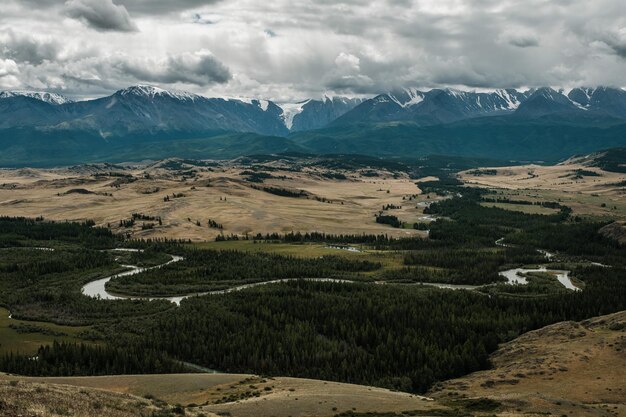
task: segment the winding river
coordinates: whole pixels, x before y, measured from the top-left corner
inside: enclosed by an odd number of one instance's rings
[[[123,299],[138,300],[167,300],[177,305],[184,299],[196,296],[211,295],[221,295],[263,285],[267,285],[302,280],[317,282],[352,283],[356,281],[326,278],[294,278],[282,279],[246,284],[222,290],[189,294],[181,296],[169,297],[152,297],[130,296],[120,295],[111,293],[106,290],[106,284],[112,279],[138,274],[148,270],[158,269],[170,264],[182,261],[185,258],[175,255],[168,255],[173,259],[163,264],[148,268],[144,268],[132,265],[124,265],[128,270],[111,276],[90,282],[82,287],[81,292],[87,296],[103,300],[119,300]],[[139,252],[140,250],[134,249],[118,248],[113,251],[120,251]]]
[[[323,278],[291,278],[252,283],[233,287],[227,289],[207,292],[196,293],[172,297],[152,297],[128,296],[110,293],[106,289],[106,284],[112,279],[138,274],[148,270],[158,269],[170,264],[182,261],[182,257],[170,254],[171,260],[163,264],[148,268],[131,265],[124,265],[128,270],[111,276],[90,282],[81,288],[81,292],[87,296],[104,300],[118,300],[122,299],[141,300],[167,300],[178,305],[184,299],[196,296],[211,295],[221,295],[260,286],[302,280],[316,282],[353,283],[357,281],[339,279]],[[552,273],[565,288],[574,291],[582,290],[575,286],[569,277],[570,271],[554,270],[542,266],[538,268],[516,268],[500,272],[501,276],[507,279],[507,283],[513,285],[525,285],[529,283],[524,275],[530,273]],[[444,289],[459,290],[475,290],[481,286],[447,284],[441,283],[425,283],[415,283]],[[329,248],[353,251],[360,251],[356,248],[341,246],[329,246]],[[552,260],[554,256],[552,253],[538,249],[548,260]],[[503,242],[504,237],[495,242],[498,247],[513,247]],[[113,251],[122,251],[138,252],[138,249],[117,248]],[[388,284],[383,281],[376,281],[375,284]]]
[[[518,268],[500,272],[499,274],[507,279],[507,284],[520,284],[524,285],[528,284],[528,279],[522,275],[532,273],[549,273],[554,274],[557,280],[567,289],[574,291],[578,291],[582,290],[574,285],[569,276],[570,271],[554,270],[548,269],[544,266],[539,268],[530,269],[522,268]]]
[[[529,283],[523,275],[529,273],[550,273],[554,274],[557,280],[567,289],[574,291],[580,291],[581,289],[575,286],[569,277],[570,271],[556,270],[549,269],[545,267],[538,268],[531,269],[521,268],[516,268],[500,272],[499,274],[507,279],[507,284],[520,284],[525,285]],[[539,253],[543,254],[548,261],[552,261],[556,255],[543,249],[536,249]],[[495,243],[497,246],[510,248],[515,246],[510,244],[504,243],[504,237],[499,239]]]
[[[146,268],[130,265],[121,265],[124,267],[128,268],[128,270],[111,276],[90,282],[81,288],[81,292],[85,295],[94,298],[98,298],[104,300],[133,299],[145,299],[152,300],[161,299],[168,300],[178,305],[179,305],[181,300],[187,297],[139,297],[116,295],[109,293],[106,289],[106,285],[111,279],[134,275],[150,270],[157,269],[173,263],[183,261],[182,257],[174,255],[169,255],[172,259],[165,263],[157,266]],[[132,249],[119,248],[114,251],[125,251],[134,252],[140,250]]]

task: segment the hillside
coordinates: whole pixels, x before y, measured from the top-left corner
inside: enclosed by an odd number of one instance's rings
[[[465,377],[445,382],[431,391],[430,395],[440,399],[460,396],[473,398],[485,397],[501,402],[503,407],[518,410],[512,413],[500,415],[542,415],[546,414],[580,416],[626,416],[626,389],[623,378],[626,371],[626,311],[581,322],[561,322],[526,334],[508,343],[503,344],[491,357],[493,369],[472,374]]]
[[[250,375],[220,374],[155,375],[135,376],[66,378],[26,378],[0,374],[0,410],[7,416],[88,416],[96,412],[102,416],[128,416],[162,411],[166,415],[176,410],[172,405],[183,404],[188,415],[196,416],[270,417],[305,416],[330,417],[348,411],[349,415],[392,416],[499,416],[504,417],[554,415],[611,417],[626,415],[626,393],[622,381],[626,366],[626,311],[581,322],[561,322],[523,335],[503,345],[490,357],[493,368],[439,384],[424,397],[371,387],[294,378],[266,378]]]

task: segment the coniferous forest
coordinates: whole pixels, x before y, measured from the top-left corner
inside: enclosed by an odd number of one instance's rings
[[[578,320],[626,309],[626,248],[597,232],[606,224],[575,218],[567,207],[556,204],[552,215],[527,214],[479,205],[486,193],[463,188],[447,179],[424,186],[451,197],[430,205],[427,211],[440,217],[430,225],[430,239],[361,235],[328,235],[319,233],[258,235],[251,238],[263,245],[323,243],[337,245],[359,245],[400,260],[393,269],[379,258],[354,258],[337,255],[309,258],[271,253],[207,249],[176,241],[128,241],[90,223],[54,223],[39,219],[0,218],[0,305],[10,310],[14,318],[90,327],[84,343],[56,343],[41,348],[35,360],[15,352],[0,356],[0,370],[31,375],[94,375],[98,374],[171,372],[180,370],[183,362],[221,371],[305,377],[375,385],[413,392],[424,392],[435,382],[489,367],[488,356],[502,342],[542,326],[564,320]],[[84,283],[122,271],[119,256],[110,249],[130,247],[144,251],[125,255],[124,261],[156,266],[171,255],[183,256],[182,261],[109,282],[108,288],[118,293],[155,296],[180,295],[226,289],[243,284],[293,278],[288,282],[184,299],[179,307],[165,300],[97,300],[80,294]],[[539,285],[513,286],[504,283],[499,271],[508,268],[545,262],[545,255],[537,249],[559,253],[559,265],[568,268],[585,289],[577,292]],[[418,284],[433,282],[485,285],[472,291],[451,291]],[[313,278],[333,278],[351,283],[305,280]]]

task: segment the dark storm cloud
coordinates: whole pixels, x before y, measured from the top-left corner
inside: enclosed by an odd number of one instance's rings
[[[119,0],[119,4],[123,5],[132,13],[147,15],[153,15],[173,13],[193,9],[197,9],[213,5],[222,0]]]
[[[34,65],[40,65],[45,61],[51,61],[57,58],[61,48],[58,42],[51,40],[41,40],[25,35],[20,35],[16,34],[12,31],[8,31],[7,36],[0,45],[0,55],[13,60],[19,63],[28,63]]]
[[[71,17],[82,21],[89,26],[100,31],[109,31],[132,32],[137,31],[137,27],[131,18],[126,8],[122,5],[115,5],[112,0],[68,0],[65,4],[65,13]]]
[[[138,28],[132,20],[125,7],[117,5],[111,0],[68,0],[65,4],[65,12],[68,16],[82,21],[87,25],[97,30],[104,31],[135,32]]]
[[[612,35],[614,36],[605,36],[602,40],[614,53],[622,58],[626,59],[626,34],[621,38],[618,36]]]
[[[193,53],[187,53],[171,56],[162,61],[127,59],[116,64],[116,68],[122,72],[144,82],[164,83],[168,84],[181,83],[194,84],[199,86],[203,86],[228,82],[232,76],[228,68],[218,60],[208,51],[204,50]]]
[[[198,9],[216,4],[223,0],[118,0],[115,3],[126,8],[131,15],[160,15],[179,12],[194,9]],[[39,9],[61,7],[67,0],[20,0],[21,3],[30,7],[36,7]],[[95,1],[95,3],[107,1],[105,0]],[[10,0],[1,0],[5,2]]]
[[[539,41],[537,38],[530,36],[521,36],[519,37],[514,37],[510,39],[509,38],[509,43],[513,46],[519,47],[520,48],[535,47],[539,46]]]

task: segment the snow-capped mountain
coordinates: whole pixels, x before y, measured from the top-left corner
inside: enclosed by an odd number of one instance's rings
[[[320,100],[307,100],[294,104],[277,105],[271,101],[252,98],[210,98],[184,91],[168,90],[148,85],[135,85],[118,91],[110,96],[92,100],[75,102],[60,95],[46,93],[2,92],[0,96],[0,128],[35,127],[63,131],[94,132],[104,138],[149,135],[197,135],[203,132],[225,131],[250,132],[265,135],[286,136],[289,132],[315,129],[323,127],[361,103],[363,99],[340,97],[325,97]]]
[[[383,94],[366,101],[334,122],[334,124],[352,124],[356,123],[409,120],[425,124],[447,123],[468,118],[490,115],[511,113],[517,109],[524,100],[528,97],[528,93],[511,89],[488,92],[469,92],[452,89],[435,89],[428,91],[422,91],[415,89],[402,89]]]
[[[414,88],[398,89],[366,99],[339,97],[328,97],[278,105],[272,101],[256,99],[210,98],[188,92],[169,90],[147,85],[137,85],[120,90],[109,96],[93,100],[74,102],[57,94],[38,92],[0,92],[0,129],[28,128],[80,136],[86,134],[102,138],[187,137],[200,137],[218,132],[249,132],[269,136],[286,136],[290,133],[326,128],[385,122],[412,122],[422,126],[445,124],[490,116],[513,116],[518,124],[520,120],[557,116],[578,122],[583,119],[626,119],[626,91],[616,88],[576,88],[566,93],[547,87],[523,91],[508,89],[479,92],[471,92],[452,89],[435,89],[424,91]]]
[[[219,98],[209,98],[186,92],[166,90],[151,86],[139,85],[117,91],[113,95],[93,100],[64,103],[52,106],[42,99],[33,100],[31,97],[13,96],[0,100],[0,127],[35,127],[58,131],[95,133],[104,138],[117,137],[170,136],[187,136],[219,131],[253,132],[265,135],[285,136],[288,132],[281,118],[282,110],[272,102],[253,100],[249,102]]]
[[[45,102],[51,104],[55,105],[59,105],[73,102],[72,100],[64,96],[58,94],[45,92],[27,91],[0,91],[0,99],[12,98],[17,97],[26,97]]]
[[[607,114],[616,117],[623,118],[626,113],[626,91],[616,88],[599,87],[597,88],[575,88],[569,92],[568,97],[574,104],[581,108],[591,112],[597,112]]]
[[[203,97],[189,92],[173,90],[167,90],[149,85],[135,85],[118,91],[116,94],[123,96],[135,96],[145,98],[169,98],[182,101],[194,101]]]
[[[516,116],[528,118],[535,118],[550,115],[570,113],[575,113],[581,111],[580,107],[576,105],[573,101],[561,92],[548,87],[545,87],[534,90],[529,96],[519,107],[516,112]]]
[[[511,159],[555,159],[616,146],[626,146],[626,91],[616,88],[578,88],[568,91],[559,91],[547,87],[521,91],[512,89],[475,92],[446,89],[420,90],[415,88],[394,90],[365,100],[336,97],[328,97],[278,105],[272,101],[257,99],[215,98],[143,85],[121,89],[108,97],[76,102],[44,93],[0,92],[0,164],[11,165],[35,164],[52,165],[106,160],[125,161],[176,156],[197,158],[226,157],[279,152],[358,153],[369,155],[422,156],[430,154],[475,156]]]

